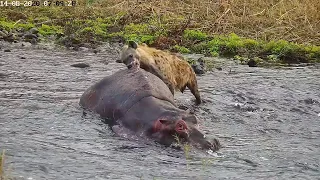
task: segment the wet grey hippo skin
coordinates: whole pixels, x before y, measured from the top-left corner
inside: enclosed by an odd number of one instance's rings
[[[101,80],[86,90],[80,100],[80,105],[85,109],[98,113],[102,118],[106,118],[114,122],[118,122],[127,128],[135,132],[142,132],[149,137],[153,138],[158,142],[165,145],[169,145],[176,141],[177,135],[182,142],[189,142],[196,147],[204,149],[210,149],[214,151],[218,150],[220,146],[219,142],[215,139],[210,143],[197,128],[197,120],[195,116],[187,112],[180,109],[175,105],[173,96],[166,84],[158,77],[136,66],[132,68],[121,70]]]

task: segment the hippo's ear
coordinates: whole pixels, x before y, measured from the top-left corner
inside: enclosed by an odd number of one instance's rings
[[[137,49],[138,45],[135,41],[129,41],[128,44],[130,48]]]

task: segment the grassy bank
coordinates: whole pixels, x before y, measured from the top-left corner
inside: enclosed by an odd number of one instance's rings
[[[260,0],[253,1],[249,0],[228,0],[210,1],[206,0],[192,1],[157,0],[145,1],[128,0],[124,1],[116,0],[78,0],[76,6],[71,7],[67,6],[63,7],[54,5],[47,7],[42,6],[36,7],[2,7],[0,14],[0,28],[8,32],[12,31],[18,33],[27,31],[34,27],[38,29],[40,38],[53,37],[58,43],[70,46],[81,46],[87,44],[97,44],[101,41],[105,41],[117,39],[126,40],[133,40],[146,43],[152,46],[162,49],[167,49],[184,53],[202,53],[208,56],[222,56],[233,57],[244,62],[250,59],[254,59],[258,62],[296,63],[303,62],[320,62],[320,15],[318,11],[320,4],[315,0],[307,0],[303,1],[295,0],[272,1]]]
[[[2,152],[0,152],[0,180],[11,180],[15,179],[11,174],[12,170],[11,172],[12,169],[8,168],[7,164],[6,166],[5,163],[6,165],[5,160],[7,159],[5,155],[5,150],[2,150]]]
[[[9,178],[6,178],[4,171],[5,157],[5,151],[3,150],[0,155],[0,180],[4,180]]]

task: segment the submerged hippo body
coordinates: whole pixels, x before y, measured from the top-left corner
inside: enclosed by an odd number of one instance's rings
[[[84,108],[100,114],[101,118],[106,118],[114,122],[118,122],[127,128],[135,132],[142,132],[162,144],[169,145],[175,141],[177,136],[183,141],[190,142],[200,148],[215,150],[219,149],[219,142],[215,140],[211,143],[205,139],[204,135],[196,128],[197,122],[196,117],[178,108],[174,103],[174,99],[172,93],[163,81],[156,76],[138,67],[121,70],[103,79],[86,90],[80,100],[80,105]]]

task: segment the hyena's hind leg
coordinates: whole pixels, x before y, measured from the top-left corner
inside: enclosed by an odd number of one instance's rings
[[[195,76],[194,78],[190,78],[187,84],[187,86],[190,90],[193,95],[194,95],[196,99],[196,104],[198,105],[202,103],[200,102],[202,102],[200,97],[200,93],[198,89],[198,86],[197,81]]]

